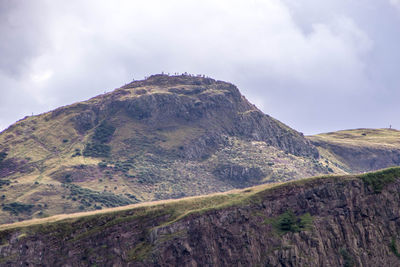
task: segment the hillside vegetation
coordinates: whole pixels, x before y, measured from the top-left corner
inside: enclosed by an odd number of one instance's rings
[[[134,81],[111,92],[39,115],[26,117],[12,125],[0,134],[0,223],[7,223],[34,218],[45,218],[52,215],[92,211],[150,201],[179,198],[227,191],[267,183],[277,183],[316,175],[357,173],[396,165],[400,165],[399,140],[398,131],[385,129],[378,130],[360,129],[307,137],[262,112],[250,103],[246,99],[233,84],[205,77],[154,75],[142,81]]]
[[[317,177],[274,185],[265,185],[208,196],[115,208],[109,210],[28,221],[2,226],[0,232],[0,261],[3,265],[16,266],[20,263],[33,266],[42,264],[47,265],[97,266],[112,265],[137,266],[245,265],[282,266],[396,266],[400,264],[397,251],[400,227],[399,212],[400,168],[392,168],[376,172],[359,175]]]
[[[400,165],[400,131],[393,129],[356,129],[354,130],[346,130],[316,135],[307,137],[318,149],[321,156],[327,159],[339,168],[346,172],[351,173],[370,171],[388,167]]]
[[[319,157],[317,149],[301,134],[269,116],[264,114],[242,96],[237,88],[232,84],[203,77],[155,75],[143,81],[135,81],[111,92],[40,115],[27,117],[12,125],[0,134],[0,224],[32,218],[40,218],[53,215],[100,209],[142,202],[221,192],[269,182],[280,182],[319,174],[335,172],[335,167],[331,168]]]

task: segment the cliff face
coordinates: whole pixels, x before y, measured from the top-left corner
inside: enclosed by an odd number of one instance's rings
[[[202,77],[155,75],[143,81],[135,81],[111,92],[37,116],[28,117],[11,126],[0,134],[0,202],[3,206],[0,211],[0,224],[32,218],[38,218],[57,214],[100,209],[138,202],[207,194],[241,188],[268,182],[285,181],[329,172],[328,166],[322,165],[317,149],[303,135],[265,114],[248,102],[233,84]]]
[[[71,221],[37,225],[1,231],[2,244],[0,248],[1,264],[9,266],[36,266],[42,264],[48,266],[127,266],[237,266],[242,265],[259,266],[399,266],[400,224],[400,173],[399,169],[391,169],[361,176],[315,178],[281,185],[269,189],[251,188],[238,193],[188,200],[155,206],[73,219]]]

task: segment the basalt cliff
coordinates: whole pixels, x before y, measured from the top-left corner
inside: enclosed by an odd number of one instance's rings
[[[400,266],[400,195],[400,168],[393,168],[377,172],[359,175],[317,177],[270,186],[264,185],[216,195],[179,200],[149,205],[128,207],[88,214],[79,214],[63,218],[50,218],[1,226],[0,266],[283,266]]]

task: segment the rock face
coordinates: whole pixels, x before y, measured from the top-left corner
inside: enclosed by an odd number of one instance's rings
[[[67,222],[5,230],[1,232],[2,246],[0,247],[1,263],[8,266],[90,266],[94,265],[109,266],[293,266],[400,266],[398,247],[400,243],[400,195],[400,169],[391,169],[386,171],[362,176],[316,178],[299,182],[294,182],[261,191],[242,201],[225,207],[206,209],[202,210],[200,204],[195,211],[180,219],[174,219],[173,215],[179,208],[181,204],[163,205],[145,210],[139,208],[118,213],[99,215]]]
[[[188,141],[183,147],[182,156],[191,159],[197,159],[207,156],[206,151],[213,150],[224,143],[223,135],[229,135],[256,141],[263,141],[270,145],[295,155],[318,158],[318,152],[304,136],[269,116],[264,114],[242,96],[237,88],[232,84],[207,78],[184,76],[177,76],[155,75],[143,81],[133,82],[124,86],[111,97],[92,109],[100,110],[100,117],[107,118],[119,112],[127,113],[131,117],[155,129],[167,129],[172,125],[195,126],[204,130],[204,134]],[[126,97],[133,93],[140,97]],[[119,98],[122,94],[126,98]],[[148,90],[142,89],[136,88],[149,88]],[[88,119],[84,117],[85,124]]]

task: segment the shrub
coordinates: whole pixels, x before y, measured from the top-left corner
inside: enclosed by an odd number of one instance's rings
[[[2,180],[0,180],[0,187],[1,189],[3,185],[8,185],[6,186],[10,185],[11,181],[6,179]]]
[[[128,205],[139,201],[133,201],[127,198],[110,193],[104,192],[99,192],[88,189],[72,184],[64,184],[70,191],[70,197],[74,200],[81,198],[80,202],[85,205],[90,206],[88,203],[93,202],[101,203],[103,205],[107,207],[115,207],[119,206]],[[98,205],[94,205],[95,208]]]
[[[107,167],[107,163],[105,162],[99,162],[98,165],[98,167],[102,168],[106,168]]]
[[[277,231],[282,234],[284,234],[288,232],[299,232],[305,230],[307,230],[312,224],[312,216],[308,213],[304,214],[300,216],[296,216],[292,210],[288,210],[282,214],[278,217],[274,219],[272,219],[272,224]]]
[[[8,154],[5,152],[0,152],[0,163],[6,158]]]
[[[103,121],[95,130],[95,131],[91,139],[92,141],[87,144],[86,145],[83,152],[83,155],[87,157],[89,156],[92,157],[109,157],[111,149],[109,145],[105,143],[109,142],[112,136],[115,131],[115,127],[111,125],[110,125]]]
[[[95,130],[95,132],[93,136],[92,135],[92,139],[94,142],[105,143],[109,142],[111,138],[115,131],[115,127],[106,123],[104,120]]]
[[[76,148],[74,154],[73,153],[72,157],[81,156],[81,150],[78,148]]]
[[[87,157],[89,156],[92,157],[109,157],[111,149],[110,146],[104,144],[98,143],[88,143],[85,147],[84,152],[83,150],[83,155]]]
[[[395,238],[392,238],[391,242],[389,246],[392,252],[399,258],[400,258],[400,253],[398,251]]]
[[[4,204],[3,208],[1,208],[5,211],[7,211],[11,214],[17,215],[20,213],[30,213],[34,205],[30,204],[26,204],[18,202],[11,202],[13,203]]]
[[[355,265],[354,260],[350,253],[348,252],[346,248],[341,248],[339,251],[339,252],[343,258],[344,262],[344,267],[351,267]]]

